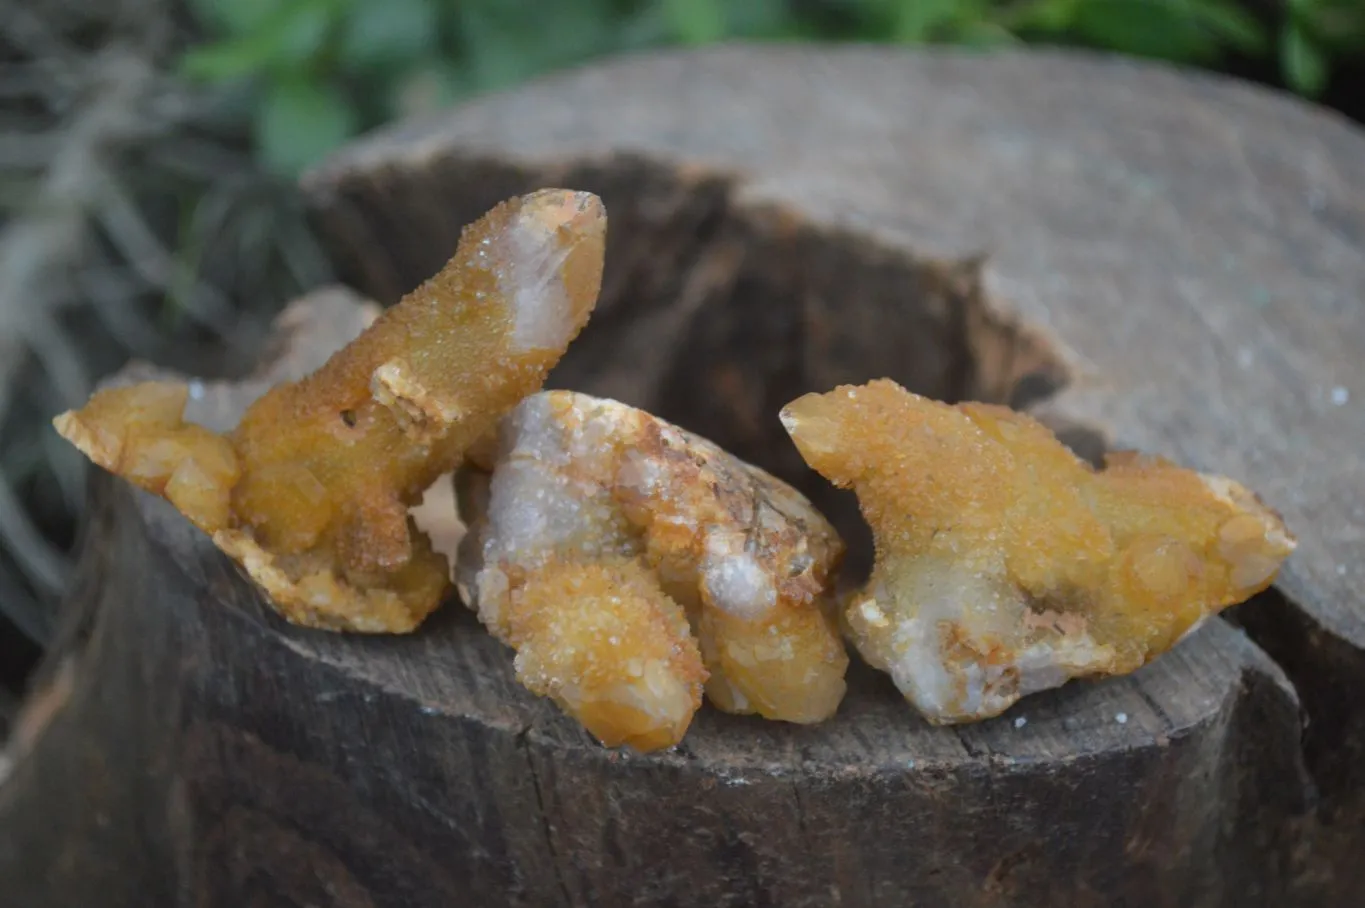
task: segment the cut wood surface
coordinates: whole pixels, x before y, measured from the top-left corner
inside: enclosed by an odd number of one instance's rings
[[[856,665],[838,717],[811,729],[701,711],[681,749],[645,757],[605,751],[551,705],[514,684],[510,654],[454,602],[408,638],[345,637],[290,628],[271,615],[231,565],[164,504],[101,478],[80,577],[56,648],[11,740],[0,798],[0,883],[15,904],[132,905],[1356,905],[1365,894],[1365,564],[1365,134],[1324,112],[1242,85],[1158,67],[1079,56],[736,47],[623,59],[536,84],[356,142],[305,183],[337,266],[358,290],[386,304],[433,273],[453,250],[460,227],[501,199],[548,184],[599,192],[610,212],[607,276],[596,317],[551,382],[650,408],[799,484],[866,554],[865,535],[846,496],[830,491],[799,462],[775,416],[798,393],[886,375],[934,397],[999,400],[1034,409],[1082,451],[1132,446],[1243,480],[1282,512],[1301,541],[1276,590],[1216,621],[1134,676],[1031,696],[996,721],[933,729],[914,716],[885,678]],[[299,303],[270,376],[306,370],[364,320],[360,301],[335,290]],[[198,415],[225,424],[260,390],[261,382],[203,388]]]

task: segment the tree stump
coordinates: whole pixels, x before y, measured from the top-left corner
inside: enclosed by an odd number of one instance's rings
[[[393,906],[1351,905],[1365,899],[1365,529],[1365,134],[1320,110],[1227,80],[1090,56],[737,47],[621,59],[528,86],[356,142],[305,181],[320,226],[349,284],[385,304],[433,273],[453,250],[460,227],[503,198],[548,184],[599,192],[610,214],[606,285],[594,320],[551,382],[647,407],[796,483],[828,511],[867,561],[866,534],[849,502],[806,471],[775,419],[780,405],[803,392],[884,375],[939,399],[988,399],[1033,409],[1082,452],[1132,446],[1242,479],[1282,512],[1301,541],[1274,590],[1206,627],[1136,675],[1030,696],[999,719],[956,728],[927,727],[881,676],[855,664],[839,716],[816,728],[701,711],[681,748],[645,757],[609,751],[513,681],[510,654],[453,602],[410,637],[335,636],[284,626],[226,560],[163,503],[100,477],[81,570],[57,644],[19,723],[0,796],[0,883],[12,905]],[[225,423],[271,378],[309,367],[361,324],[359,299],[337,289],[296,306],[270,374],[240,385],[204,387],[198,416]]]

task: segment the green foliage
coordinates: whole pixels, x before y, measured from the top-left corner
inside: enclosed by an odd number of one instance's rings
[[[1267,43],[1262,24],[1233,0],[1052,0],[1044,0],[1016,12],[1012,26],[1026,34],[1042,34],[1136,55],[1180,62],[1204,64],[1215,62],[1228,50],[1252,55],[1264,52]]]
[[[1280,69],[1286,84],[1294,90],[1310,97],[1319,95],[1329,82],[1332,59],[1365,52],[1365,3],[1360,0],[1287,0],[1287,12],[1280,29],[1279,42]]]
[[[334,86],[291,75],[287,75],[268,84],[258,109],[255,126],[258,151],[267,167],[277,172],[288,173],[299,171],[353,134],[358,122],[356,111],[348,98]]]
[[[1232,56],[1251,61],[1277,61],[1285,86],[1309,97],[1319,95],[1330,82],[1334,61],[1365,49],[1365,0],[1282,0],[1272,4],[1245,0],[553,0],[191,0],[210,41],[185,54],[184,72],[211,83],[251,81],[257,92],[255,132],[261,157],[275,171],[292,175],[356,131],[611,52],[673,44],[697,45],[732,39],[846,40],[988,46],[1022,41],[1081,46],[1212,67]],[[1253,14],[1253,8],[1277,12]]]

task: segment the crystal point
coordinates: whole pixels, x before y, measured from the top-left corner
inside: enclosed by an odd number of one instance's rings
[[[1129,673],[1173,646],[1207,617],[1266,588],[1295,544],[1279,516],[1242,486],[1228,478],[1192,473],[1158,457],[1114,454],[1098,472],[1072,454],[1041,423],[1003,407],[973,403],[951,406],[920,397],[887,380],[802,397],[785,407],[781,418],[807,463],[837,485],[854,489],[877,544],[873,576],[843,612],[846,631],[868,662],[889,673],[906,698],[932,722],[952,723],[994,716],[1030,692],[1058,686],[1071,677]]]
[[[699,437],[625,404],[564,391],[551,391],[529,396],[503,421],[491,476],[465,474],[462,490],[471,524],[458,560],[461,592],[492,632],[518,649],[518,674],[533,691],[552,696],[604,741],[632,740],[637,748],[675,744],[687,727],[678,717],[690,689],[694,711],[702,691],[723,710],[794,722],[817,722],[833,714],[843,696],[846,659],[828,591],[843,548],[832,527],[793,489]],[[637,617],[606,627],[601,615],[630,606]],[[526,673],[522,668],[533,650],[536,665],[557,664],[557,672]],[[620,599],[607,597],[602,578],[619,577]],[[573,658],[556,653],[573,641]]]
[[[236,429],[222,436],[183,420],[186,386],[160,382],[98,392],[84,408],[57,417],[57,430],[101,466],[169,499],[245,569],[287,619],[304,625],[364,632],[409,632],[439,604],[448,587],[449,565],[407,513],[438,477],[453,470],[511,407],[536,389],[590,316],[600,287],[607,217],[599,199],[587,193],[551,189],[504,202],[464,230],[456,253],[440,272],[407,295],[310,376],[274,386],[250,406]]]

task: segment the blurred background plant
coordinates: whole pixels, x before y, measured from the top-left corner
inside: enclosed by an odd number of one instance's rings
[[[696,45],[725,40],[811,40],[963,45],[984,48],[1031,43],[1088,47],[1205,67],[1282,87],[1365,120],[1365,0],[425,0],[0,0],[0,508],[0,732],[5,716],[5,690],[17,691],[52,629],[55,602],[71,576],[70,555],[83,504],[85,465],[47,426],[52,414],[84,400],[95,380],[134,357],[207,375],[238,371],[250,360],[270,316],[294,294],[329,278],[328,265],[312,241],[291,183],[299,172],[355,133],[604,54],[667,45]]]
[[[293,174],[359,130],[606,53],[670,44],[702,44],[723,40],[826,40],[961,44],[986,47],[1026,42],[1077,45],[1202,66],[1229,66],[1313,98],[1323,95],[1341,61],[1365,51],[1365,2],[1358,0],[776,0],[555,0],[286,0],[192,0],[191,6],[212,38],[183,57],[183,73],[214,85],[254,83],[260,100],[253,113],[255,141],[263,162],[279,172]]]

